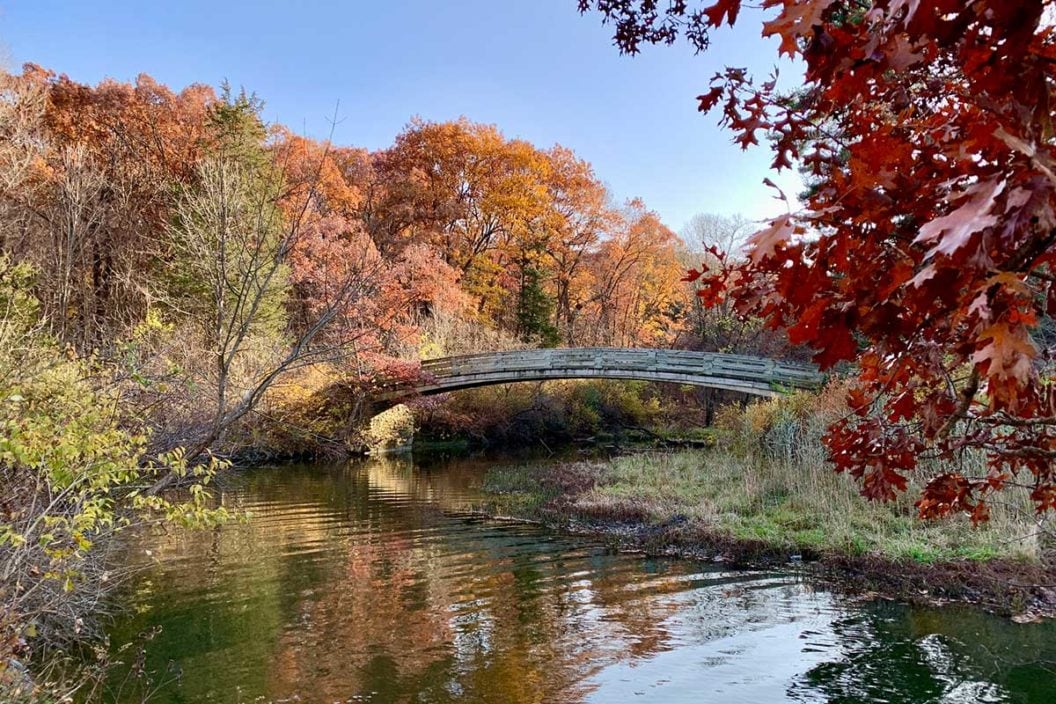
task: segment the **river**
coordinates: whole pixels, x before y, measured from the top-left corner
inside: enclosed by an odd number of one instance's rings
[[[560,535],[537,527],[480,520],[467,514],[489,465],[513,460],[473,458],[422,462],[385,458],[353,463],[300,465],[253,469],[228,479],[220,496],[225,505],[250,512],[248,520],[213,530],[146,535],[131,548],[142,568],[126,590],[131,608],[112,626],[112,643],[137,643],[116,655],[130,666],[117,669],[109,684],[108,700],[137,702],[148,688],[155,702],[476,702],[500,704],[527,702],[714,702],[719,703],[836,702],[1056,702],[1056,623],[1019,625],[968,607],[920,608],[879,600],[857,600],[836,596],[791,571],[732,570],[721,564],[616,554],[597,541]]]

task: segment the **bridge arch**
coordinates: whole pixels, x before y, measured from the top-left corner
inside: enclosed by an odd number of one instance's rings
[[[412,383],[386,388],[374,399],[382,405],[392,405],[416,396],[436,394],[496,384],[563,379],[628,379],[676,383],[736,391],[758,396],[771,397],[796,389],[817,389],[825,378],[814,366],[781,362],[763,357],[677,350],[617,348],[566,348],[562,349],[538,349],[488,353],[442,358],[422,361],[420,378]]]

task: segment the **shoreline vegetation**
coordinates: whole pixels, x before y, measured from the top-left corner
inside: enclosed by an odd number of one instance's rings
[[[263,120],[256,95],[194,84],[176,93],[143,74],[133,83],[106,80],[93,87],[29,63],[18,76],[0,71],[0,554],[0,700],[9,701],[98,700],[99,673],[72,666],[65,654],[84,647],[108,656],[99,617],[123,571],[113,549],[121,533],[146,526],[210,527],[233,518],[210,494],[210,484],[233,460],[250,464],[295,457],[344,457],[410,442],[489,444],[493,447],[611,444],[620,436],[716,447],[566,465],[542,475],[515,471],[493,473],[494,512],[614,535],[633,547],[756,559],[814,558],[847,583],[911,599],[959,599],[1030,618],[1049,614],[1056,603],[1052,528],[1036,520],[1029,499],[1011,488],[993,502],[990,523],[973,528],[963,519],[921,524],[911,498],[947,468],[921,466],[907,492],[890,504],[869,504],[825,462],[821,432],[845,411],[846,387],[745,405],[733,392],[640,382],[567,381],[490,387],[416,400],[371,422],[372,396],[382,384],[416,378],[419,360],[467,353],[543,347],[644,347],[717,351],[802,361],[809,353],[726,298],[706,307],[686,270],[745,240],[749,220],[701,214],[678,237],[642,199],[618,200],[589,163],[561,145],[542,148],[465,118],[443,123],[412,119],[388,146],[374,151],[305,137]],[[970,476],[984,474],[984,459],[965,452]]]
[[[850,477],[838,475],[825,460],[819,433],[837,407],[831,404],[834,388],[820,394],[801,394],[722,410],[716,424],[715,447],[634,452],[602,461],[571,461],[543,469],[511,465],[491,470],[485,480],[486,503],[475,508],[491,517],[538,522],[559,530],[597,536],[624,550],[728,562],[739,565],[802,563],[813,577],[853,594],[931,604],[970,603],[1024,622],[1056,617],[1056,554],[1051,527],[1037,520],[1027,496],[1012,496],[994,506],[990,522],[974,527],[965,516],[923,521],[914,505],[912,488],[892,503],[866,501]]]

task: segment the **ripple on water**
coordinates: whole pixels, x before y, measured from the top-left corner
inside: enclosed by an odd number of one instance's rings
[[[919,610],[888,603],[848,604],[790,574],[772,570],[732,571],[719,565],[615,555],[593,541],[553,534],[536,527],[483,521],[459,512],[474,499],[485,466],[476,461],[421,471],[400,462],[371,462],[358,465],[287,467],[246,472],[224,492],[225,504],[250,511],[248,523],[200,533],[147,536],[138,551],[150,550],[152,563],[132,592],[133,614],[114,628],[113,641],[120,644],[157,625],[163,630],[146,648],[149,670],[163,675],[156,702],[335,701],[410,702],[1009,702],[1056,702],[1056,633],[1050,625],[1016,626],[971,610]],[[136,687],[126,685],[113,700],[137,701]]]

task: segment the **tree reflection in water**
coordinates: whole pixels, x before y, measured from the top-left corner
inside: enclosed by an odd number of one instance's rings
[[[225,503],[251,511],[250,521],[211,532],[147,536],[133,549],[153,560],[131,596],[136,612],[113,630],[115,645],[154,625],[163,629],[147,650],[149,670],[161,673],[172,660],[183,675],[162,687],[158,702],[224,701],[521,702],[636,701],[651,693],[662,701],[1025,701],[1055,688],[1056,676],[1035,663],[1053,662],[1056,634],[1050,626],[1018,626],[969,610],[915,610],[891,604],[841,604],[787,573],[727,572],[715,565],[614,555],[596,543],[557,536],[538,528],[487,523],[458,512],[474,498],[488,460],[458,460],[430,468],[414,467],[409,460],[384,459],[344,466],[291,466],[247,472],[222,496]]]

